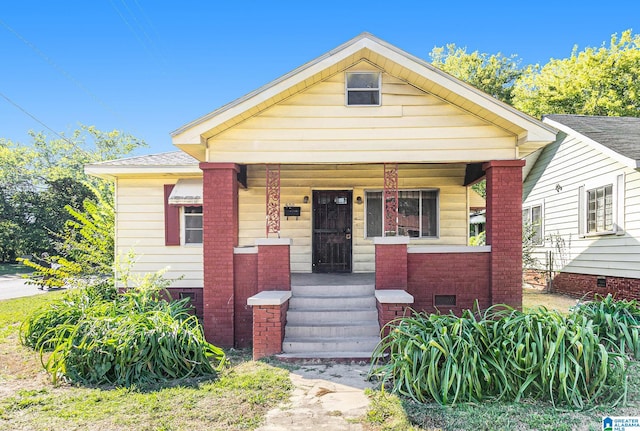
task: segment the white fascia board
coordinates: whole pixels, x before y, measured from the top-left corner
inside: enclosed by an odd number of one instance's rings
[[[171,133],[173,142],[182,144],[187,143],[199,144],[201,135],[221,124],[264,102],[330,67],[336,63],[364,48],[366,39],[361,39],[345,48],[334,50],[288,73],[266,85],[194,121]]]
[[[545,117],[543,121],[549,124],[565,133],[576,137],[583,142],[611,158],[633,169],[636,169],[640,168],[640,161],[627,157],[596,141],[586,136],[563,124]]]
[[[381,55],[414,72],[466,99],[494,113],[498,116],[528,131],[526,136],[518,137],[527,141],[533,141],[554,142],[557,132],[540,121],[523,113],[508,105],[478,90],[466,83],[438,69],[425,61],[392,47],[379,44],[373,50]]]
[[[166,165],[160,166],[108,166],[88,165],[83,169],[86,174],[102,178],[111,179],[126,175],[145,175],[149,174],[166,175],[195,175],[193,174],[202,175],[202,170],[197,166],[170,166]]]

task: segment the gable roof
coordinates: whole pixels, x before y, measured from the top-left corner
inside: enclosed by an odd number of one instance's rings
[[[612,157],[633,168],[640,168],[640,118],[634,117],[619,117],[556,114],[544,116],[543,121],[550,124],[568,134],[579,134],[593,146]]]
[[[360,61],[365,60],[416,87],[440,98],[496,125],[516,136],[519,150],[524,156],[554,141],[556,130],[438,69],[429,63],[367,33],[362,33],[353,39],[256,90],[195,120],[172,132],[173,144],[200,160],[205,161],[208,139],[284,100],[346,69]]]
[[[159,174],[194,174],[201,175],[202,171],[200,169],[198,160],[187,154],[182,151],[176,151],[131,157],[89,164],[85,166],[85,173],[103,178],[111,178],[122,175]]]

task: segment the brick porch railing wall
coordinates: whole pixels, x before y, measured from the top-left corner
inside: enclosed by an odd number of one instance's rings
[[[522,168],[525,162],[521,160],[489,161],[483,165],[486,176],[486,243],[491,246],[490,263],[490,282],[491,300],[492,304],[503,303],[518,308],[522,307]]]
[[[412,249],[408,255],[408,269],[409,275],[407,292],[414,297],[414,308],[421,311],[436,312],[436,308],[434,303],[436,295],[456,295],[456,306],[438,306],[440,313],[447,313],[451,311],[459,315],[465,309],[474,309],[476,298],[481,309],[491,306],[490,282],[489,284],[491,252],[437,253],[414,253]],[[472,247],[463,247],[459,248],[472,249]],[[434,245],[433,250],[438,248]]]
[[[607,287],[597,287],[598,276],[592,275],[563,272],[555,275],[552,284],[553,293],[563,293],[578,298],[593,299],[595,294],[605,296],[609,293],[618,299],[636,300],[640,300],[640,279],[633,278],[613,277],[603,277]]]
[[[256,243],[258,250],[258,264],[257,271],[259,291],[274,290],[290,290],[291,286],[290,265],[290,247],[293,241],[288,238],[256,239]]]
[[[221,347],[234,347],[234,249],[238,240],[238,195],[237,174],[240,168],[234,163],[199,163],[203,173],[203,265],[204,273],[203,302],[203,324],[206,340]]]

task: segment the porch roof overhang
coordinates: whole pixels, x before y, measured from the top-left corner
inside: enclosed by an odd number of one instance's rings
[[[176,146],[200,161],[206,161],[209,140],[224,131],[254,116],[285,99],[301,92],[313,85],[345,70],[363,60],[391,73],[409,84],[444,100],[511,133],[515,137],[514,152],[509,158],[521,158],[541,148],[555,140],[557,129],[529,116],[438,69],[429,63],[367,33],[363,33],[348,42],[260,88],[172,132],[172,140]],[[463,163],[481,160],[454,160]],[[455,162],[443,156],[442,162]],[[315,161],[328,163],[332,161]]]
[[[116,178],[137,177],[201,177],[202,173],[197,160],[181,151],[171,152],[138,156],[95,163],[85,165],[84,170],[87,174],[105,179],[112,180]]]

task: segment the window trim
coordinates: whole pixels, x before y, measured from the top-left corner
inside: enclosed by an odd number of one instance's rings
[[[540,207],[540,242],[534,242],[533,244],[537,246],[543,246],[545,243],[545,208],[544,201],[532,201],[534,202],[529,202],[527,206],[523,206],[522,212],[529,211],[529,220],[532,220],[533,208]],[[524,219],[523,221],[523,230],[524,228]]]
[[[371,70],[355,71],[351,71],[345,72],[344,87],[345,85],[345,107],[378,107],[382,105],[382,73],[379,71],[369,71]],[[350,88],[348,85],[348,76],[352,74],[377,74],[377,78],[378,83],[376,88],[366,88],[362,87]],[[349,92],[356,92],[373,91],[378,90],[378,104],[349,104]]]
[[[202,246],[204,239],[204,223],[202,228],[203,234],[203,242],[187,242],[186,239],[187,225],[186,221],[187,217],[193,217],[194,214],[203,217],[203,212],[199,213],[188,213],[185,211],[185,207],[199,207],[202,209],[202,204],[196,204],[192,205],[180,205],[180,220],[181,224],[180,229],[181,245],[190,247],[191,246]]]
[[[579,197],[578,201],[579,209],[579,237],[592,237],[612,235],[624,235],[624,207],[625,173],[619,174],[615,173],[608,175],[604,175],[598,178],[586,182],[579,187]],[[611,195],[612,199],[611,203],[612,209],[612,229],[608,230],[588,232],[589,210],[589,204],[588,200],[589,192],[607,186],[611,186],[612,190]]]
[[[406,236],[413,240],[435,240],[440,239],[441,218],[440,215],[440,188],[414,188],[412,189],[399,189],[398,192],[421,192],[419,201],[420,203],[420,214],[419,218],[420,222],[420,232],[422,235],[422,192],[436,192],[436,211],[435,209],[437,226],[435,236],[422,236],[414,237]],[[384,189],[366,189],[364,192],[364,239],[370,239],[383,237],[392,237],[386,235],[384,228],[384,216],[380,218],[382,224],[381,228],[382,236],[368,236],[368,202],[367,195],[370,193],[382,193],[384,197]],[[384,201],[381,204],[381,210],[384,214]]]

